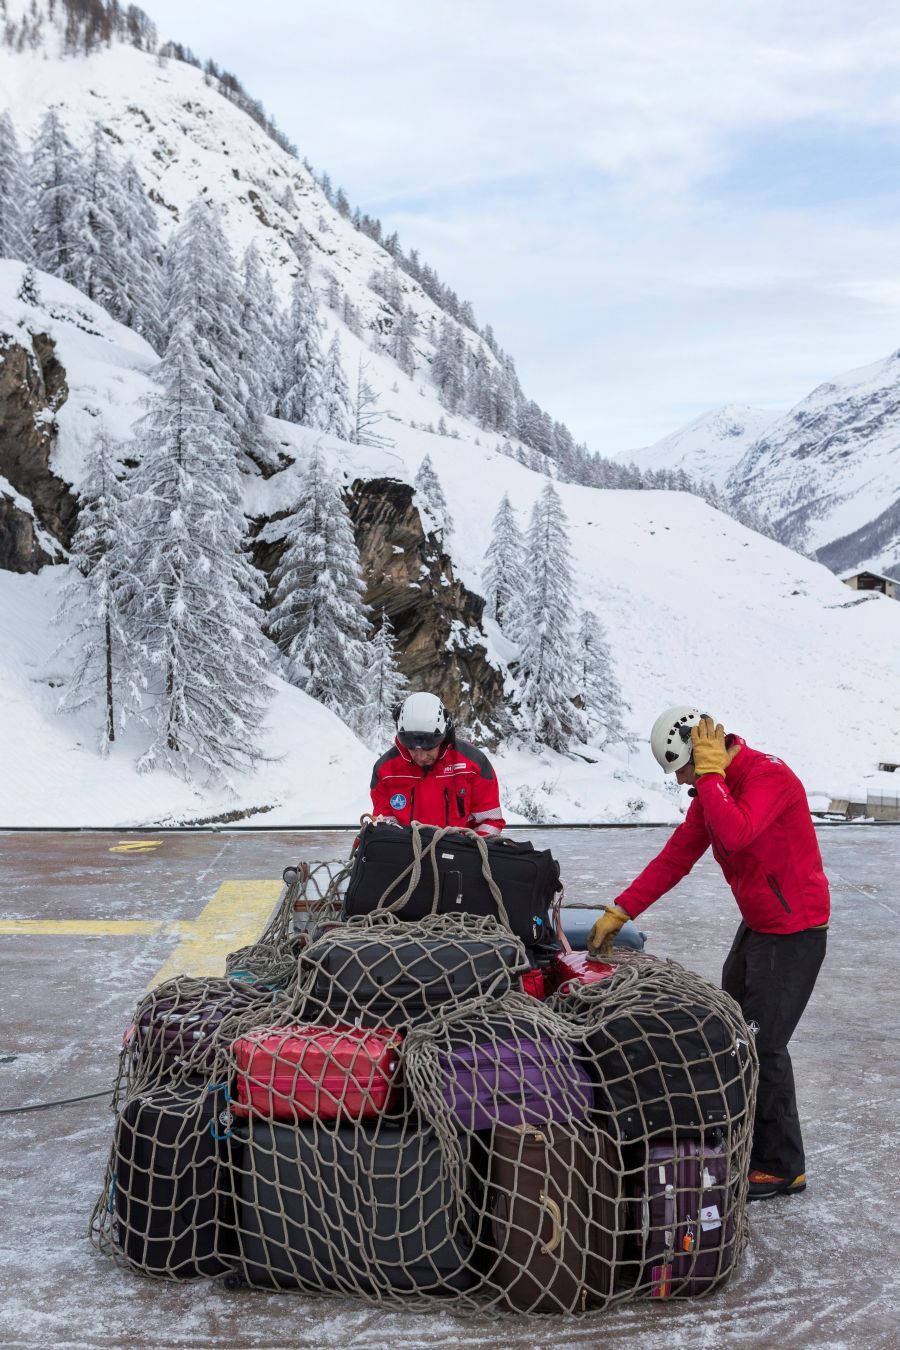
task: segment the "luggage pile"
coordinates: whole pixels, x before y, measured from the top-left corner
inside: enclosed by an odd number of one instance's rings
[[[635,1296],[663,1299],[707,1294],[729,1277],[741,1251],[756,1068],[755,1051],[739,1010],[730,997],[675,963],[631,953],[600,964],[561,949],[553,935],[558,869],[549,854],[458,833],[373,825],[364,830],[351,868],[339,869],[318,896],[299,869],[258,949],[246,949],[229,960],[230,979],[168,982],[143,999],[123,1047],[115,1135],[103,1194],[93,1214],[92,1235],[100,1249],[148,1275],[183,1280],[217,1277],[266,1289],[338,1293],[383,1303],[531,1313],[584,1312]]]

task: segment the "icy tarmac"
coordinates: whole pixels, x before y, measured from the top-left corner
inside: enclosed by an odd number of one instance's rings
[[[227,1291],[217,1284],[168,1285],[120,1271],[94,1251],[86,1237],[89,1214],[100,1188],[113,1124],[108,1102],[101,1100],[0,1117],[0,1332],[5,1347],[239,1348],[486,1347],[640,1346],[640,1350],[709,1350],[730,1347],[895,1350],[900,1343],[898,1251],[898,1165],[900,925],[900,829],[853,826],[818,831],[834,901],[828,957],[792,1047],[810,1179],[807,1193],[750,1207],[752,1240],[734,1279],[710,1300],[662,1304],[635,1301],[583,1320],[468,1317],[388,1311],[345,1300]],[[186,928],[226,882],[273,880],[295,859],[345,857],[349,834],[206,834],[0,834],[4,918],[38,921],[30,930],[0,932],[0,1106],[6,1108],[100,1091],[111,1085],[123,1028],[138,997],[184,938]],[[737,911],[716,864],[706,858],[686,881],[641,918],[650,951],[674,957],[716,983],[737,923]],[[609,901],[659,848],[668,830],[532,831],[534,844],[551,847],[562,862],[569,903]],[[67,928],[69,920],[102,921],[94,932]]]

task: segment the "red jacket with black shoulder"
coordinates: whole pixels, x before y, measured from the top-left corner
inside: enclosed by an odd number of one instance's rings
[[[828,923],[830,911],[829,890],[803,784],[779,758],[753,750],[740,737],[728,736],[726,744],[741,747],[722,777],[711,773],[697,779],[696,792],[684,820],[662,850],[614,902],[633,918],[677,884],[710,846],[730,886],[747,927],[762,933],[792,933]]]
[[[484,836],[500,833],[505,825],[500,804],[498,780],[489,761],[483,752],[465,741],[458,740],[444,748],[433,766],[424,769],[414,764],[407,750],[398,742],[375,763],[371,783],[372,815],[392,817],[405,826],[413,820],[425,825],[469,828]]]

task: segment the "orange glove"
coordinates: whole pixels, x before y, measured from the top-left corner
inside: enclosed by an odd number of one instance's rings
[[[738,752],[739,746],[730,750],[726,747],[724,727],[720,724],[715,724],[710,716],[703,716],[698,726],[692,727],[691,732],[693,763],[696,775],[716,774],[724,777],[726,769]]]
[[[605,907],[604,914],[596,920],[588,936],[587,945],[589,956],[611,954],[613,939],[625,923],[630,919],[630,915],[615,905]]]

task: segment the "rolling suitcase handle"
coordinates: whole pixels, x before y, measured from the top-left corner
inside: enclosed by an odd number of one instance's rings
[[[549,1243],[543,1244],[540,1249],[542,1254],[549,1254],[561,1245],[562,1237],[562,1216],[560,1206],[542,1190],[539,1194],[539,1202],[549,1212],[553,1228],[553,1234]]]

